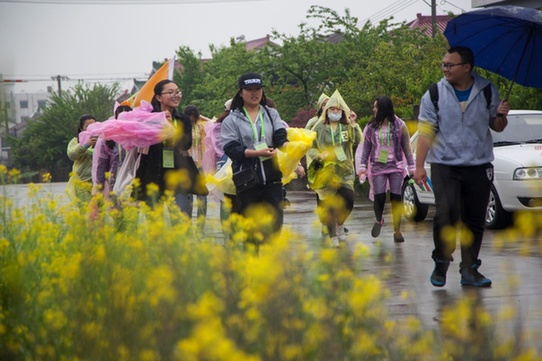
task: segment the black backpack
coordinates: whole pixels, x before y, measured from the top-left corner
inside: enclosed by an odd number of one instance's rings
[[[438,117],[439,106],[438,105],[439,96],[437,83],[432,83],[429,89],[430,98],[434,106],[436,112]],[[491,85],[490,83],[486,85],[483,90],[485,98],[486,98],[487,108],[488,109],[490,108],[491,104],[492,92]]]

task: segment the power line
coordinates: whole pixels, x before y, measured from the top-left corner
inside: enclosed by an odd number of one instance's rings
[[[150,74],[146,73],[126,73],[122,74],[87,74],[67,75],[63,76],[63,81],[78,81],[99,83],[102,82],[116,82],[142,79],[143,80],[147,80]],[[52,77],[56,77],[57,76],[37,75],[16,75],[6,74],[4,82],[50,82]]]
[[[401,0],[399,0],[389,5],[372,15],[370,18],[381,18],[386,17],[390,14],[393,14],[396,10],[397,9],[405,5],[405,1]],[[409,5],[408,3],[412,2],[413,0],[408,0],[407,3]]]
[[[419,0],[410,0],[406,1],[402,0],[397,0],[396,2],[389,5],[383,9],[377,12],[370,17],[365,19],[363,22],[364,23],[371,20],[377,22],[381,20],[389,17],[400,11],[401,11],[418,1]]]
[[[462,13],[468,11],[454,4],[449,1],[445,0],[441,0],[440,2],[440,6],[439,4],[436,4],[436,7],[440,9],[443,13],[447,13],[446,9],[443,9],[442,6],[446,5],[450,5],[456,8],[457,9],[461,10]],[[432,5],[425,0],[423,0],[426,5],[430,7]]]
[[[456,8],[457,9],[461,10],[462,12],[466,12],[466,10],[456,5],[449,1],[445,0],[441,0],[440,3],[440,5],[450,5]]]
[[[404,2],[393,9],[391,9],[386,13],[377,18],[376,21],[379,21],[394,15],[399,12],[409,7],[418,1],[419,0],[409,0],[411,1]]]
[[[128,72],[122,73],[117,72],[113,73],[83,73],[67,74],[64,76],[73,77],[121,77],[119,76],[128,77],[126,76],[132,77],[136,77],[147,76],[150,74],[146,72]],[[15,75],[11,74],[4,74],[4,76],[15,77],[44,77],[48,78],[52,75],[48,74],[19,74]]]
[[[190,4],[213,3],[222,3],[245,2],[267,1],[265,0],[0,0],[0,3],[16,3],[25,4],[29,3],[33,4],[76,5],[145,5],[168,4]]]

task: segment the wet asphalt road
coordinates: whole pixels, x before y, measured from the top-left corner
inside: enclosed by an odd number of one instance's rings
[[[384,214],[385,223],[378,238],[372,238],[370,232],[374,217],[371,203],[368,199],[359,198],[350,217],[345,224],[349,231],[347,240],[339,252],[350,252],[360,241],[370,248],[370,255],[362,266],[362,272],[373,273],[382,277],[391,293],[388,303],[391,314],[396,317],[414,316],[420,319],[426,328],[438,328],[442,308],[468,296],[474,297],[477,303],[496,316],[508,306],[514,307],[518,315],[514,320],[500,325],[504,331],[514,333],[518,322],[527,335],[527,342],[542,352],[542,257],[541,234],[507,243],[505,247],[497,249],[494,244],[503,231],[486,230],[480,258],[483,262],[480,272],[493,281],[492,287],[482,289],[461,287],[460,282],[459,267],[460,255],[458,249],[454,254],[456,261],[451,264],[448,272],[447,283],[443,288],[434,288],[428,280],[434,264],[430,257],[432,249],[432,220],[434,209],[430,209],[427,220],[416,224],[403,220],[402,229],[405,243],[394,244],[389,203]],[[323,245],[319,222],[315,212],[316,202],[314,193],[307,191],[289,191],[287,196],[292,204],[285,209],[284,225],[302,236],[291,240],[291,247],[308,247],[315,250],[322,249]],[[3,187],[4,195],[14,199],[16,206],[28,205],[26,184]],[[43,197],[50,193],[62,203],[66,199],[62,196],[66,183],[44,184],[38,196]],[[211,223],[218,220],[218,204],[209,200],[207,220]],[[409,294],[407,298],[402,297],[405,291]],[[528,249],[528,255],[522,255]]]
[[[368,199],[356,199],[354,210],[345,224],[350,231],[345,247],[350,250],[360,241],[369,247],[371,254],[363,270],[382,276],[391,292],[389,303],[390,312],[397,317],[417,316],[427,328],[437,327],[444,307],[452,304],[468,295],[492,314],[502,312],[506,306],[513,306],[520,316],[514,320],[523,324],[523,329],[529,331],[529,342],[542,352],[542,257],[541,234],[512,242],[500,249],[494,247],[497,237],[502,236],[502,231],[486,230],[480,256],[483,262],[479,271],[494,282],[491,288],[481,288],[461,287],[459,270],[460,254],[458,249],[454,254],[455,262],[451,263],[447,277],[447,284],[440,289],[430,285],[429,278],[434,266],[431,256],[433,247],[432,234],[432,221],[435,207],[430,208],[427,219],[419,223],[410,223],[403,219],[402,232],[405,239],[405,243],[394,243],[390,209],[388,202],[384,217],[385,223],[378,238],[372,238],[370,234],[374,219],[372,204]],[[317,222],[317,218],[313,211],[316,205],[314,194],[309,192],[288,192],[288,197],[293,206],[286,210],[285,224],[302,234],[310,236],[308,242],[313,242],[316,247],[321,247],[322,241],[314,227]],[[514,332],[515,323],[501,324],[505,332]],[[530,255],[521,255],[524,249],[529,249]],[[401,296],[405,290],[410,295],[406,299]],[[307,240],[301,239],[293,242],[307,242]]]

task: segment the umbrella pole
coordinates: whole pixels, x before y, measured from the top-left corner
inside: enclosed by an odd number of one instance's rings
[[[524,47],[513,78],[505,98],[504,100],[508,101],[511,90],[516,78],[519,71],[519,69],[523,61],[524,56],[526,52],[527,46],[533,36],[534,32],[534,28],[530,26],[530,29],[527,40]]]
[[[506,94],[506,96],[504,100],[508,101],[510,93],[511,93],[512,86],[514,85],[514,81],[513,79],[510,85]]]

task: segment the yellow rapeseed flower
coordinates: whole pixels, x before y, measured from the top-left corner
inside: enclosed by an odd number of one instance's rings
[[[338,253],[334,250],[329,249],[325,249],[320,252],[320,260],[325,264],[333,264],[337,261],[337,257]]]
[[[148,291],[148,297],[151,305],[156,306],[162,301],[169,302],[173,302],[175,299],[176,293],[172,284],[174,277],[172,270],[167,266],[160,266],[150,271],[146,281],[146,287]]]
[[[157,350],[147,349],[143,349],[139,354],[138,360],[141,361],[160,361],[161,359],[160,355]]]
[[[0,241],[0,254],[2,254],[4,252],[9,249],[10,242],[5,238],[1,238]]]
[[[86,338],[87,337],[92,339],[96,339],[99,338],[102,333],[102,328],[100,324],[96,322],[92,321],[86,323],[82,325],[82,331]]]
[[[52,179],[52,177],[51,173],[47,172],[46,172],[42,174],[42,181],[45,183],[50,183]]]
[[[47,309],[44,313],[44,320],[47,325],[54,330],[60,330],[67,325],[68,321],[68,320],[66,316],[61,310],[57,309]]]
[[[106,254],[105,245],[103,244],[96,244],[94,247],[94,253],[93,257],[95,261],[100,262],[104,260]]]
[[[8,176],[10,180],[12,183],[16,183],[19,181],[20,175],[21,174],[20,170],[13,168],[8,172]]]
[[[146,195],[150,198],[156,198],[158,195],[160,190],[158,185],[154,183],[149,183],[146,187]]]

